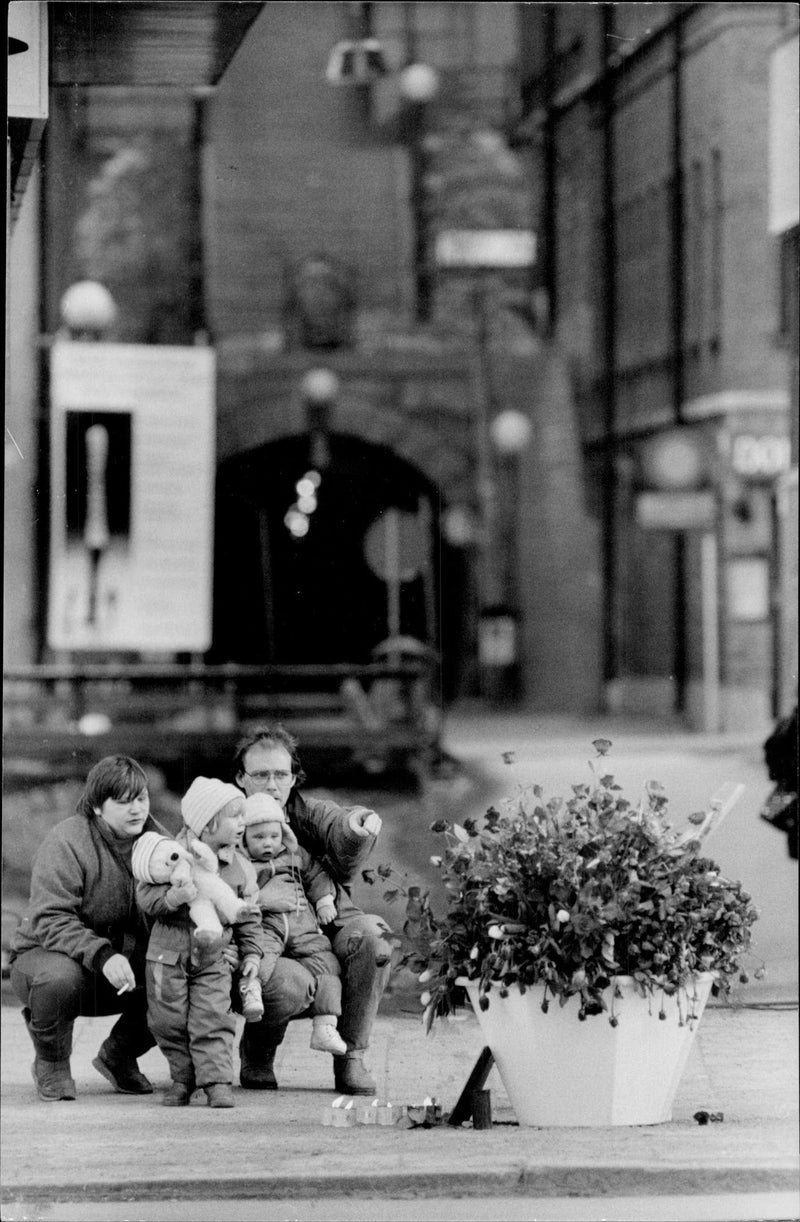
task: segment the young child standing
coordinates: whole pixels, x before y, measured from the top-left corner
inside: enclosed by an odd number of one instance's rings
[[[236,925],[225,927],[220,941],[206,950],[194,944],[188,906],[197,894],[193,882],[180,886],[139,881],[136,893],[139,907],[154,920],[147,952],[146,977],[149,1028],[170,1065],[172,1084],[162,1099],[165,1106],[187,1106],[196,1087],[203,1087],[210,1107],[233,1108],[233,1047],[236,1021],[230,1005],[231,968],[223,952],[233,939],[240,957],[240,972],[245,980],[256,978],[263,951],[263,938],[258,908],[254,901],[257,888],[254,867],[237,849],[244,822],[244,797],[238,788],[215,778],[196,777],[180,802],[184,826],[177,839],[188,846],[194,836],[216,853],[220,876],[240,898],[253,902],[252,914]],[[140,850],[135,872],[139,878],[148,878],[147,843]]]
[[[279,956],[285,955],[302,962],[317,982],[312,1011],[313,1022],[310,1048],[342,1056],[348,1049],[337,1030],[337,1022],[341,1012],[341,985],[339,964],[320,928],[336,918],[336,886],[324,869],[299,845],[279,803],[268,794],[259,792],[246,797],[242,848],[255,866],[258,888],[258,898],[265,941],[264,955],[258,970],[260,982],[267,983]]]

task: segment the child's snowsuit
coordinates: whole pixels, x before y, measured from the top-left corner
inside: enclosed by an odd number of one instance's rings
[[[263,936],[256,901],[256,880],[252,862],[232,847],[219,852],[220,877],[231,886],[238,896],[253,904],[253,914],[234,926],[226,926],[220,946],[196,963],[192,955],[192,924],[187,903],[173,910],[165,903],[170,884],[137,883],[137,903],[148,916],[155,917],[146,954],[146,981],[148,1000],[148,1026],[169,1064],[172,1080],[197,1087],[233,1081],[233,1049],[236,1019],[231,1009],[231,969],[221,952],[233,939],[242,958],[247,955],[263,955]],[[186,844],[186,834],[183,830],[175,839]]]
[[[268,862],[254,862],[258,887],[257,902],[260,908],[264,940],[264,953],[259,970],[259,978],[264,985],[271,976],[278,958],[282,955],[301,961],[317,982],[317,988],[311,1010],[312,1015],[341,1015],[341,990],[340,967],[329,941],[321,931],[313,907],[325,895],[336,898],[337,888],[322,866],[313,860],[305,849],[293,849],[285,848]]]

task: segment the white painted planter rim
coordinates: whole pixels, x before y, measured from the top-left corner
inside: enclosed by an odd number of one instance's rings
[[[626,989],[630,989],[642,996],[659,993],[665,986],[656,985],[646,987],[632,976],[628,975],[609,976],[609,987],[618,985]],[[700,981],[714,980],[719,976],[719,972],[693,972],[685,985],[678,986],[678,990],[687,991],[693,982]],[[480,976],[472,977],[460,976],[454,981],[457,986],[467,988],[480,985]],[[490,981],[491,989],[498,989],[503,985],[503,981],[499,979]],[[526,988],[541,987],[546,983],[543,979],[538,979]],[[519,990],[519,981],[505,986],[510,990]],[[576,996],[580,990],[576,990]],[[558,995],[551,993],[554,997]]]

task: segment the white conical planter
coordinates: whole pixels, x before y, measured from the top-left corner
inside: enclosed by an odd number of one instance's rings
[[[489,993],[489,1009],[481,1010],[478,1004],[478,981],[458,979],[467,991],[519,1123],[525,1126],[598,1126],[659,1124],[670,1121],[673,1102],[714,977],[711,972],[696,975],[696,987],[669,997],[641,997],[629,976],[615,979],[622,997],[613,1000],[618,1026],[610,1026],[612,987],[604,995],[609,1011],[579,1021],[579,997],[571,997],[563,1007],[551,996],[548,1012],[542,1013],[543,985],[531,986],[523,994],[513,985],[504,999],[495,985]],[[661,1007],[667,1012],[664,1021],[657,1017]],[[697,1018],[690,1023],[685,1020],[692,1012]]]

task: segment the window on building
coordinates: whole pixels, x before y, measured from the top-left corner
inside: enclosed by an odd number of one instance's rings
[[[721,344],[723,293],[723,231],[724,209],[721,150],[713,149],[711,155],[710,247],[710,298],[709,305],[710,315],[709,340],[712,351],[717,352]]]
[[[705,232],[706,224],[704,186],[704,168],[701,159],[696,159],[691,162],[689,181],[688,287],[689,291],[687,337],[692,352],[697,353],[704,337],[706,279],[705,270]]]
[[[779,316],[779,338],[784,344],[796,344],[800,321],[798,303],[798,267],[800,263],[800,227],[795,227],[781,235],[779,247],[779,283],[780,287]]]

